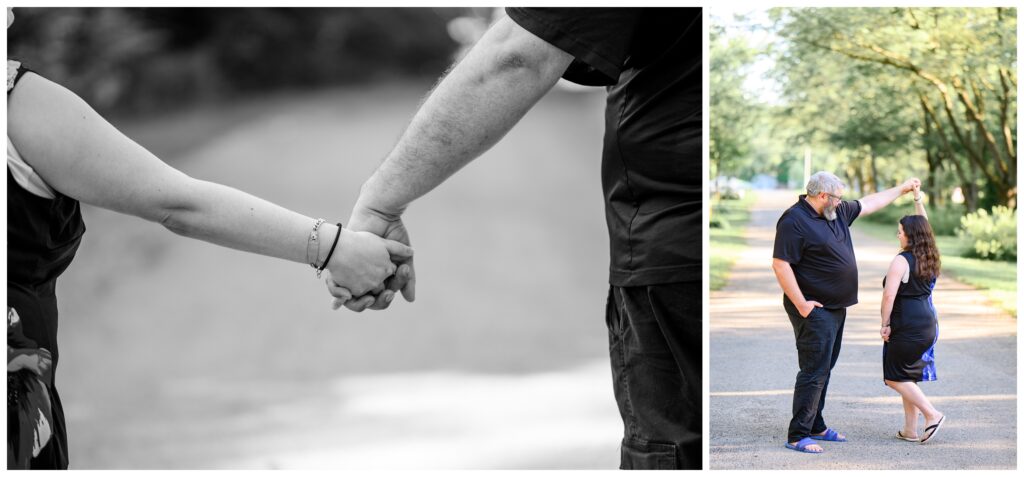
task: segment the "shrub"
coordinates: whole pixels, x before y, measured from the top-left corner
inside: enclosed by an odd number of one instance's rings
[[[959,226],[964,215],[964,207],[960,205],[951,205],[947,207],[936,208],[926,204],[926,208],[928,215],[928,221],[936,235],[953,236],[957,235]]]
[[[731,224],[728,219],[723,216],[720,211],[712,211],[710,222],[709,220],[709,227],[714,228],[719,228],[726,229],[731,228]]]
[[[982,209],[961,218],[961,228],[958,233],[973,246],[966,252],[971,256],[993,260],[1015,260],[1017,248],[1016,239],[1016,230],[1017,226],[1016,211],[1005,206],[995,206],[990,213]]]

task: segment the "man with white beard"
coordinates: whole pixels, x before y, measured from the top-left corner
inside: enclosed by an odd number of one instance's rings
[[[806,187],[807,195],[800,195],[796,203],[784,212],[778,222],[773,255],[773,269],[784,293],[783,304],[794,330],[800,370],[797,375],[793,400],[793,416],[789,426],[786,447],[800,452],[819,453],[824,449],[814,441],[845,442],[846,436],[826,426],[822,415],[830,374],[839,356],[847,307],[857,304],[858,274],[849,227],[857,218],[877,211],[921,184],[917,178],[908,179],[901,185],[852,201],[842,201],[845,185],[832,173],[821,171],[811,176]]]

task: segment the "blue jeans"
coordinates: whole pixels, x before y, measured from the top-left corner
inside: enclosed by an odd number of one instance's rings
[[[795,442],[810,435],[824,432],[827,428],[822,415],[831,371],[837,361],[840,351],[846,315],[846,308],[814,308],[806,318],[802,317],[788,297],[784,297],[783,303],[794,330],[800,370],[797,375],[794,391],[792,408],[793,416],[789,426],[787,442]]]
[[[685,282],[660,285],[610,288],[606,311],[606,322],[608,327],[614,392],[625,429],[621,452],[621,469],[700,469],[702,461],[702,315],[701,282]]]

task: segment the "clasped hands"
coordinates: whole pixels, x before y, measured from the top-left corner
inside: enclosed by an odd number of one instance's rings
[[[915,196],[919,195],[921,183],[919,179],[914,177],[905,181],[901,186],[901,195],[910,192],[915,192]]]
[[[328,291],[334,298],[332,308],[337,309],[343,306],[353,311],[361,312],[366,309],[382,310],[388,307],[399,289],[407,301],[412,302],[415,298],[415,277],[413,265],[413,250],[409,246],[409,237],[400,216],[387,214],[357,205],[353,212],[336,252],[328,265],[325,280]]]

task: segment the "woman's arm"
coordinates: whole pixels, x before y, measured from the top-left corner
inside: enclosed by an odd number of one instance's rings
[[[192,178],[166,164],[116,129],[70,90],[29,72],[8,97],[8,134],[25,159],[49,185],[61,193],[86,203],[157,222],[175,233],[232,248],[307,264],[307,244],[314,220],[233,188]],[[384,242],[343,229],[335,254],[328,265],[335,281],[355,291],[375,289],[393,268]],[[334,224],[324,224],[319,228],[318,255],[320,262],[325,258],[338,229]],[[412,252],[403,245],[387,244],[398,254],[407,255]]]
[[[894,303],[902,278],[909,269],[909,265],[906,259],[902,256],[898,254],[892,261],[887,272],[885,282],[881,304],[881,336],[884,341],[888,341],[889,335],[891,330],[890,326],[891,314]]]
[[[922,216],[927,220],[927,213],[924,206],[923,197],[920,190],[920,184],[916,184],[913,189],[914,196],[915,214]]]

